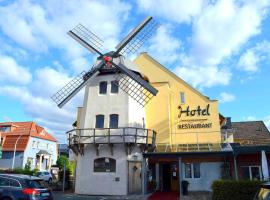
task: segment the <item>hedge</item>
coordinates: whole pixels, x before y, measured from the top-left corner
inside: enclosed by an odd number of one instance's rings
[[[212,186],[213,194],[212,199],[215,200],[253,200],[254,197],[259,188],[262,183],[261,181],[256,181],[242,180],[238,181],[232,180],[218,180],[213,182]]]

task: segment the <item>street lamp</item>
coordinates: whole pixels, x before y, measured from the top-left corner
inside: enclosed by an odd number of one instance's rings
[[[16,152],[17,144],[22,135],[22,133],[17,139],[15,143],[13,155],[12,167],[12,171],[14,168],[15,156]]]

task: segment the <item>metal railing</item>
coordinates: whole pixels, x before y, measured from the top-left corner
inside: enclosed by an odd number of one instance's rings
[[[124,143],[133,144],[131,143],[138,144],[143,144],[153,146],[155,146],[156,134],[157,133],[153,130],[148,129],[133,127],[121,127],[117,128],[94,128],[78,129],[74,129],[67,132],[68,138],[68,142],[69,146],[80,144],[126,144]]]

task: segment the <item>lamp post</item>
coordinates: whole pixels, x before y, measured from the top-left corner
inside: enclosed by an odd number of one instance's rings
[[[15,143],[13,155],[12,167],[12,171],[14,168],[15,156],[16,152],[17,144],[22,135],[22,133],[17,139]]]

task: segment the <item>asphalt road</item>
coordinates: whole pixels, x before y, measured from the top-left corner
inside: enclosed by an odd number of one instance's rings
[[[120,199],[127,200],[147,200],[147,196],[139,195],[120,196],[92,196],[82,195],[78,195],[71,193],[65,193],[65,194],[60,192],[56,192],[55,194],[54,192],[54,200],[122,200]]]

